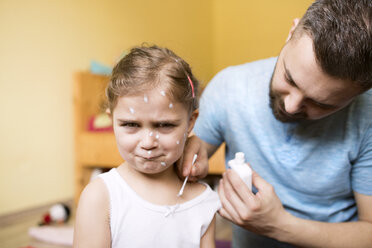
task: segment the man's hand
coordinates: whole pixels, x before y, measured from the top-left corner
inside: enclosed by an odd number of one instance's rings
[[[189,175],[189,181],[196,181],[197,179],[204,178],[208,173],[208,160],[207,151],[202,141],[195,135],[188,138],[185,145],[184,153],[181,159],[177,161],[178,174],[181,179]],[[192,165],[192,161],[195,154],[198,155],[193,167]]]
[[[222,207],[219,212],[221,216],[250,231],[253,232],[275,238],[278,231],[286,217],[288,217],[289,213],[285,211],[280,201],[275,192],[274,188],[257,174],[258,173],[253,172],[252,179],[252,183],[259,191],[255,194],[252,193],[237,174],[237,173],[232,170],[227,170],[221,179],[219,189],[218,189]]]

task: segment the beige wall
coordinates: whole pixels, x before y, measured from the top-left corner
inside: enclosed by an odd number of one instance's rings
[[[73,148],[72,75],[76,70],[87,70],[92,59],[112,66],[119,55],[131,46],[146,42],[167,46],[186,59],[193,67],[196,74],[204,84],[219,70],[227,66],[277,54],[285,39],[293,18],[297,16],[301,16],[311,1],[289,0],[264,0],[260,1],[246,0],[144,0],[140,1],[130,0],[26,0],[22,1],[0,0],[0,112],[1,116],[0,129],[0,215],[17,211],[51,202],[73,198]]]

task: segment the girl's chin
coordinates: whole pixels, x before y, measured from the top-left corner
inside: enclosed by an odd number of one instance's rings
[[[149,174],[154,174],[159,173],[167,169],[170,166],[163,165],[159,162],[146,162],[135,167],[139,170],[141,172]]]

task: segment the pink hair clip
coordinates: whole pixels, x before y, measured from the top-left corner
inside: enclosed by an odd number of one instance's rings
[[[190,77],[189,76],[188,74],[187,77],[191,86],[192,90],[192,97],[195,98],[194,88],[193,83]]]
[[[193,83],[190,77],[183,66],[179,59],[175,58],[175,62],[177,63],[181,66],[185,73],[189,81],[192,91],[192,97],[195,98],[194,87]]]

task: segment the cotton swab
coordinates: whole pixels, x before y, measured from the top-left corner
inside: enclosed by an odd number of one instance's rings
[[[177,196],[178,197],[182,196],[187,180],[188,182],[189,174],[185,179],[181,188]],[[197,154],[195,154],[193,158],[192,165],[193,166],[197,158]]]

